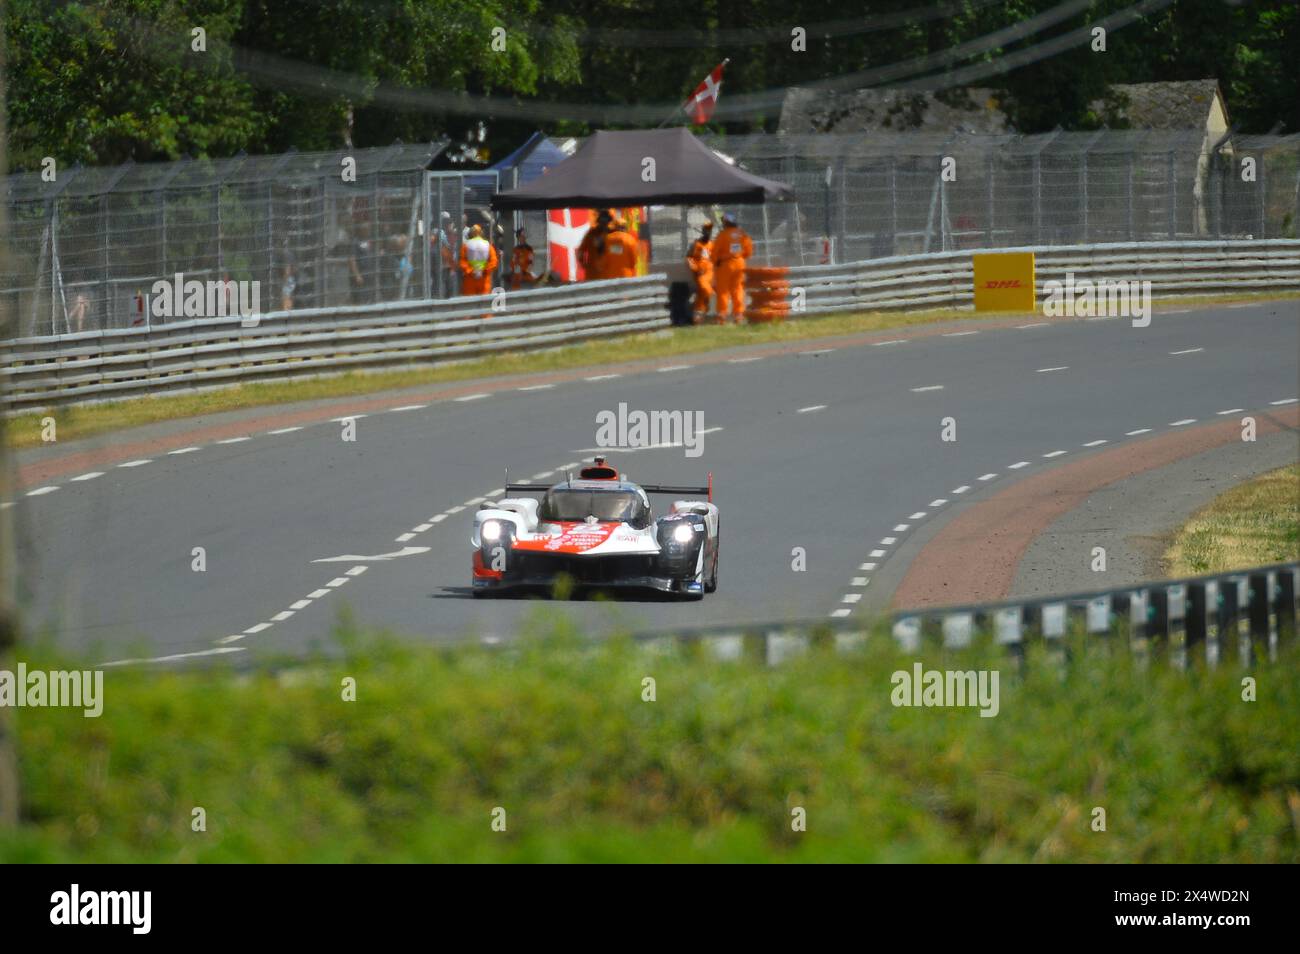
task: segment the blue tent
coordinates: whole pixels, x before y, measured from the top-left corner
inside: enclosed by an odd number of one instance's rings
[[[505,190],[517,187],[511,177],[512,170],[518,169],[518,186],[525,185],[542,175],[545,170],[556,167],[569,156],[540,132],[535,132],[526,142],[509,155],[490,166],[490,170],[498,172],[500,177],[500,189]],[[466,185],[472,188],[486,188],[490,190],[494,184],[490,177],[470,175],[466,179]]]

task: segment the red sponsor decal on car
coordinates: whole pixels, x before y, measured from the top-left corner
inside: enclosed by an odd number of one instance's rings
[[[598,523],[589,524],[585,522],[558,522],[561,533],[538,539],[516,541],[515,549],[547,552],[568,553],[583,553],[605,542],[622,524],[618,522]]]

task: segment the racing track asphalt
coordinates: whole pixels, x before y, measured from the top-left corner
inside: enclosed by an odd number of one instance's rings
[[[54,627],[63,642],[100,660],[230,652],[234,661],[330,646],[329,632],[345,605],[359,622],[423,641],[514,638],[547,613],[569,614],[588,632],[851,615],[888,598],[868,585],[904,541],[944,510],[959,484],[968,500],[1005,489],[1018,479],[1121,443],[1232,410],[1266,408],[1300,396],[1300,330],[1296,301],[1156,313],[1147,329],[1123,319],[1051,321],[1026,315],[1022,326],[967,322],[944,334],[881,333],[874,343],[809,342],[800,352],[706,363],[686,355],[656,370],[583,378],[525,391],[496,381],[478,398],[470,386],[460,398],[357,418],[355,443],[342,440],[343,422],[314,423],[273,435],[244,411],[247,438],[107,465],[20,492],[16,499],[20,584],[29,628]],[[721,589],[701,602],[474,600],[469,595],[469,529],[476,500],[510,480],[524,480],[591,455],[599,410],[616,410],[621,401],[631,409],[703,411],[703,456],[687,459],[680,447],[609,453],[634,481],[694,484],[712,470],[722,523]],[[942,418],[955,417],[957,441],[941,441]],[[195,546],[206,549],[206,572],[191,570]],[[377,561],[375,556],[424,546],[429,550]],[[806,571],[793,570],[796,547],[806,551]]]

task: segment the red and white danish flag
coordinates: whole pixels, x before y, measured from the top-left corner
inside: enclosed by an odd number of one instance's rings
[[[712,115],[719,96],[724,67],[729,63],[729,59],[719,64],[703,81],[696,89],[689,100],[684,104],[684,108],[694,124],[699,125],[708,122]]]
[[[556,272],[564,281],[580,281],[585,277],[577,259],[577,250],[589,227],[590,209],[548,209],[547,235],[551,271]]]

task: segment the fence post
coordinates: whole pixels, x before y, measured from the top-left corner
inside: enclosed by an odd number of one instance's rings
[[[1126,166],[1126,182],[1127,204],[1126,214],[1127,220],[1127,231],[1129,241],[1136,241],[1135,224],[1135,207],[1134,184],[1135,152],[1131,151],[1127,154],[1128,158]]]
[[[897,253],[898,219],[897,166],[897,156],[891,155],[889,164],[890,220],[891,239],[888,254],[892,256]]]
[[[986,247],[991,248],[995,247],[996,243],[994,232],[994,214],[995,210],[994,191],[995,160],[993,152],[989,151],[986,155]]]
[[[1257,158],[1256,176],[1257,176],[1256,186],[1259,198],[1258,202],[1259,226],[1256,238],[1263,240],[1267,238],[1267,213],[1265,169],[1266,165],[1265,159],[1266,155],[1262,149]]]
[[[1042,245],[1042,204],[1041,151],[1034,153],[1032,171],[1034,242]]]
[[[1176,238],[1177,220],[1177,198],[1175,164],[1175,153],[1171,150],[1166,153],[1166,187],[1168,236],[1171,240]]]
[[[425,301],[432,298],[432,260],[435,254],[441,256],[441,246],[434,241],[434,225],[431,206],[430,177],[427,170],[421,170],[420,174],[424,227],[423,231],[424,249],[423,255],[424,263],[422,282],[422,294]]]

